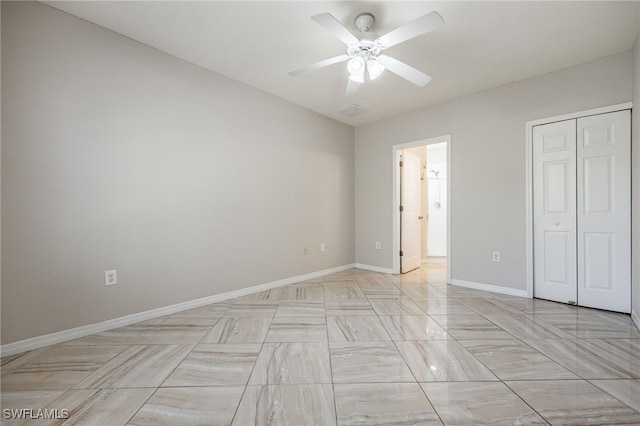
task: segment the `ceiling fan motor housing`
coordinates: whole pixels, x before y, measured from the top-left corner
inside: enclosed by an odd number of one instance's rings
[[[377,56],[381,50],[379,46],[375,42],[371,40],[363,39],[356,44],[349,46],[347,50],[347,54],[351,57],[361,56],[366,59]]]
[[[351,58],[358,57],[362,57],[366,62],[370,57],[375,57],[380,53],[381,49],[379,44],[374,42],[378,38],[377,34],[370,32],[371,27],[375,21],[374,15],[368,12],[364,12],[357,15],[354,20],[355,25],[360,31],[358,43],[348,46],[347,53]]]

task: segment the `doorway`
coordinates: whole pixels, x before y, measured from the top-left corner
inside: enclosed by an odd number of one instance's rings
[[[451,225],[451,187],[450,183],[451,169],[451,135],[440,136],[393,146],[393,153],[393,247],[393,274],[405,273],[424,266],[431,267],[437,264],[440,269],[446,268],[446,281],[450,282],[451,276],[450,245]]]

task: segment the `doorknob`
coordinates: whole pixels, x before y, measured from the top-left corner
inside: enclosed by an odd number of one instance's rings
[[[425,218],[423,216],[419,216],[418,219],[421,220]]]

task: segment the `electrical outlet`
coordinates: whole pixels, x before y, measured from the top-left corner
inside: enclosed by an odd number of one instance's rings
[[[104,272],[104,277],[105,285],[108,286],[117,284],[117,270],[108,270]]]
[[[500,252],[496,251],[495,250],[492,254],[492,261],[495,262],[500,262]]]
[[[304,255],[308,255],[308,251],[309,251],[308,247],[305,246],[303,249],[303,251]]]
[[[325,243],[321,243],[320,246],[320,252],[324,252],[325,250]]]
[[[381,250],[381,245],[380,241],[376,241],[375,244],[375,248],[379,250],[380,248]]]

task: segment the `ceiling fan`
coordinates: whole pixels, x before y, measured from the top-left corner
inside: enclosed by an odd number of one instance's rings
[[[380,76],[386,69],[420,87],[424,87],[432,79],[428,75],[390,56],[380,53],[384,50],[408,40],[436,29],[444,24],[444,20],[435,10],[381,36],[379,36],[369,31],[375,20],[374,15],[368,12],[357,15],[354,22],[360,32],[357,36],[353,34],[334,17],[329,13],[324,13],[312,16],[313,20],[331,32],[347,46],[347,53],[320,61],[289,72],[292,77],[308,73],[330,65],[347,61],[347,66],[349,77],[346,94],[351,95],[355,93],[361,84],[365,82],[365,70],[371,81]]]

